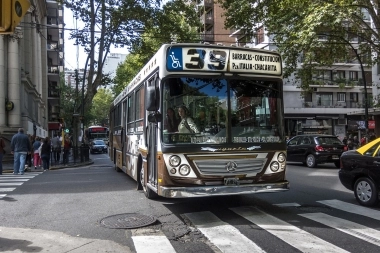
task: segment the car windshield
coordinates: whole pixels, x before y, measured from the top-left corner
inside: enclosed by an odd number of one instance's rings
[[[105,145],[104,141],[102,140],[95,140],[94,143],[94,145]]]
[[[316,138],[319,145],[328,144],[332,144],[330,145],[337,144],[342,144],[342,143],[338,138],[334,137],[319,137],[317,138]]]
[[[259,142],[277,142],[284,140],[282,131],[283,127],[282,104],[280,89],[281,82],[272,81],[232,79],[182,77],[166,79],[164,83],[163,106],[164,117],[162,130],[164,143],[236,143]]]

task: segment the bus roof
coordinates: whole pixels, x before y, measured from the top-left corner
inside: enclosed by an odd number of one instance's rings
[[[170,74],[186,74],[203,73],[208,75],[218,73],[231,73],[245,75],[258,75],[262,76],[282,78],[282,62],[280,54],[278,52],[261,49],[241,47],[193,43],[180,43],[176,44],[163,44],[157,52],[115,99],[113,104],[115,105],[121,101],[126,95],[150,75],[160,67],[160,78]],[[206,64],[197,64],[197,59]]]

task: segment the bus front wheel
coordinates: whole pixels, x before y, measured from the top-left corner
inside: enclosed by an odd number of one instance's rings
[[[143,191],[145,195],[148,199],[153,199],[157,197],[157,194],[145,184],[145,180],[144,179],[145,175],[143,166],[141,166],[140,173],[140,183],[142,187]]]

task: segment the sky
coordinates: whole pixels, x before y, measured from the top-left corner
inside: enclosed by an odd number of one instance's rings
[[[65,68],[72,69],[80,68],[78,69],[84,68],[85,63],[87,55],[84,51],[82,47],[74,45],[75,40],[70,40],[68,39],[70,35],[70,30],[66,30],[64,35],[65,39],[64,38],[65,48]],[[66,29],[76,29],[75,20],[72,14],[71,10],[65,7],[64,12],[64,21]],[[123,48],[112,48],[109,53],[121,53],[126,54],[128,53],[127,49]],[[82,22],[78,20],[77,25],[80,30]]]

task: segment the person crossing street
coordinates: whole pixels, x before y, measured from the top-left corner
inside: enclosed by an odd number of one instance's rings
[[[13,174],[19,174],[23,175],[25,167],[26,157],[30,152],[32,149],[31,144],[28,137],[24,132],[24,128],[18,128],[18,133],[13,136],[11,140],[11,153],[14,154],[14,170]]]

